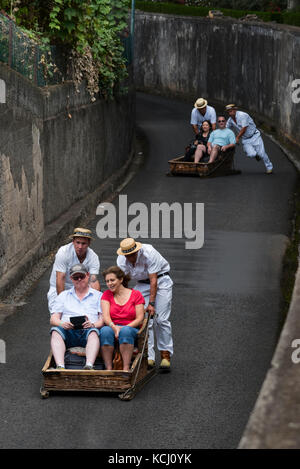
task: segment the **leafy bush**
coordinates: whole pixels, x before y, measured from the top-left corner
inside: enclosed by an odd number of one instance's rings
[[[285,12],[283,15],[283,23],[290,25],[299,26],[300,26],[300,11],[298,12]]]
[[[59,46],[69,53],[71,60],[67,60],[72,66],[73,79],[77,85],[85,78],[88,84],[87,88],[93,100],[99,91],[104,97],[113,97],[114,91],[127,75],[126,61],[122,39],[122,34],[126,31],[128,15],[129,0],[13,0],[9,1],[5,0],[0,3],[1,8],[5,8],[7,14],[13,14],[17,24],[30,32],[31,36],[37,36],[45,45],[52,44]]]

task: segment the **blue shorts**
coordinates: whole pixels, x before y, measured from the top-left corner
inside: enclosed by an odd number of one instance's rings
[[[119,333],[119,337],[118,339],[120,344],[126,343],[134,345],[135,340],[139,329],[131,327],[132,326],[121,326],[122,328]],[[100,329],[100,345],[109,345],[114,346],[115,340],[115,336],[114,332],[112,328],[108,326],[105,326]]]
[[[96,332],[99,337],[99,328],[79,329],[76,330],[72,329],[65,329],[59,326],[51,327],[50,334],[54,331],[58,332],[61,336],[65,342],[66,348],[77,347],[86,347],[87,340],[89,335],[92,331]]]

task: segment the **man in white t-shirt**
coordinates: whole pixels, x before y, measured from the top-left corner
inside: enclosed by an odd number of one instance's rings
[[[51,314],[53,311],[53,305],[57,296],[63,291],[72,288],[73,285],[69,273],[71,267],[76,264],[83,264],[89,272],[90,286],[100,292],[100,284],[98,278],[100,267],[100,263],[98,255],[89,247],[92,239],[92,234],[90,230],[80,227],[74,229],[74,233],[69,237],[72,238],[72,242],[59,248],[55,257],[55,260],[50,278],[50,287],[47,295],[48,301],[48,307]]]
[[[256,158],[258,162],[262,159],[266,169],[266,174],[272,174],[273,170],[273,165],[266,152],[261,134],[257,128],[252,118],[245,112],[239,111],[237,106],[234,104],[229,104],[225,108],[229,115],[226,125],[227,128],[231,128],[236,131],[236,144],[241,139],[244,151],[249,158]]]
[[[212,131],[216,129],[216,113],[215,109],[211,106],[209,106],[207,100],[202,98],[198,98],[194,104],[194,108],[191,113],[191,124],[196,135],[200,132],[202,123],[205,121],[209,121],[212,127]]]
[[[160,369],[170,371],[170,359],[173,354],[173,344],[171,324],[169,318],[171,312],[172,292],[173,282],[169,274],[170,266],[167,260],[151,245],[137,242],[132,238],[126,238],[120,242],[120,247],[117,251],[118,256],[117,263],[124,273],[130,275],[131,279],[137,282],[134,289],[139,290],[144,297],[148,312],[152,317],[155,313],[154,319],[150,321],[149,329],[148,348],[148,363],[149,367],[155,367],[154,335],[153,330],[154,327],[156,337],[157,347],[161,355]]]

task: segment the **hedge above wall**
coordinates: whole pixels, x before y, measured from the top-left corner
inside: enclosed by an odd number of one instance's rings
[[[136,2],[136,8],[143,11],[189,16],[197,16],[206,17],[211,8],[207,7],[197,7],[164,2],[159,2],[139,1]],[[224,9],[220,8],[219,10],[226,16],[227,16],[239,19],[249,14],[256,14],[259,18],[265,22],[274,21],[278,23],[292,25],[300,27],[300,12],[266,12],[246,10],[238,10]]]

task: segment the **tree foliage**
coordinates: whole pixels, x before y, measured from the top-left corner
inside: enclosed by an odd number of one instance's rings
[[[77,85],[85,78],[88,84],[88,88],[93,100],[96,93],[100,92],[103,96],[108,97],[113,95],[115,89],[126,76],[127,72],[122,42],[122,36],[127,28],[128,10],[129,4],[128,0],[16,0],[6,1],[1,1],[1,8],[5,7],[7,13],[13,13],[18,24],[44,37],[44,42],[62,46],[69,54],[74,79]]]

